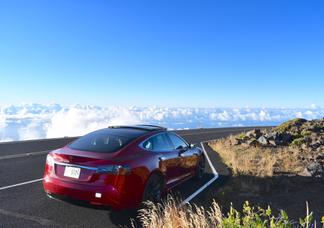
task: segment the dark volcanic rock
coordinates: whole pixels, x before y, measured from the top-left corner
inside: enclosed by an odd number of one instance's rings
[[[318,162],[311,162],[300,175],[302,176],[315,177],[323,177],[323,169],[322,165]]]
[[[258,137],[262,136],[261,130],[259,129],[253,129],[255,130],[248,131],[246,134],[247,137],[252,138],[260,138]]]
[[[282,144],[283,145],[289,145],[292,141],[293,138],[291,134],[289,133],[284,133],[280,134],[280,141]]]

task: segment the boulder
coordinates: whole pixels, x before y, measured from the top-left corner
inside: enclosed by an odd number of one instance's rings
[[[291,134],[289,133],[282,133],[278,134],[278,136],[275,141],[277,145],[288,146],[293,140],[293,138]]]
[[[265,146],[269,144],[269,143],[268,139],[264,136],[260,136],[262,137],[259,137],[257,141],[262,145]]]
[[[252,138],[259,138],[262,134],[260,129],[254,129],[252,130],[247,132],[246,135],[247,137]]]
[[[274,146],[274,147],[277,146],[276,141],[274,140],[269,140],[269,145]]]
[[[274,141],[278,140],[278,132],[271,132],[265,135],[265,137],[269,140],[273,140]]]
[[[302,176],[313,177],[323,177],[323,169],[322,165],[318,162],[311,162],[304,170],[300,175]]]
[[[283,145],[287,145],[291,143],[292,141],[292,135],[289,133],[283,133],[281,137],[281,142],[282,140]]]

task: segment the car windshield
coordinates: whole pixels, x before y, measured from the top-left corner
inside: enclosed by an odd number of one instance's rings
[[[85,151],[102,152],[111,153],[117,151],[123,147],[130,142],[133,138],[128,138],[123,136],[113,135],[108,133],[98,132],[93,132],[82,137],[69,144],[68,147],[72,149]]]

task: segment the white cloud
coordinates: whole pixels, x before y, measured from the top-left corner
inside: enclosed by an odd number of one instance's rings
[[[6,119],[5,115],[4,115],[0,113],[0,129],[2,129],[6,127]]]
[[[41,121],[33,121],[31,122],[25,126],[22,127],[18,129],[19,138],[17,139],[22,140],[35,139],[44,138],[44,136],[46,133],[46,124],[45,124]]]
[[[311,104],[311,108],[314,109],[318,108],[317,107],[317,105],[315,104]]]
[[[301,113],[300,111],[296,113],[296,117],[298,118],[302,118],[303,116],[302,111]]]
[[[116,107],[106,108],[83,106],[76,106],[61,110],[53,115],[49,124],[46,136],[49,138],[67,136],[75,136],[82,135],[95,130],[106,127],[110,125],[116,125],[137,124],[141,123],[140,119],[132,113],[132,111],[123,107]]]
[[[112,106],[107,107],[72,105],[74,106],[63,106],[55,104],[46,105],[36,104],[25,104],[14,106],[6,106],[0,107],[0,141],[22,140],[27,139],[48,138],[70,136],[82,135],[92,131],[112,125],[140,124],[141,123],[162,125],[174,129],[198,128],[203,127],[220,127],[262,125],[276,125],[289,119],[297,117],[301,117],[309,119],[324,117],[324,109],[318,107],[309,109],[301,108],[294,109],[280,108],[184,108],[158,107],[154,106],[148,107],[138,107],[134,106],[130,107]]]

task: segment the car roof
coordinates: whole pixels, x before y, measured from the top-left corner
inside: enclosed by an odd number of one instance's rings
[[[131,129],[135,130],[150,131],[155,131],[166,130],[168,129],[160,126],[154,125],[150,125],[142,124],[140,125],[128,125],[114,126],[110,126],[107,128],[118,129]]]
[[[107,128],[101,129],[91,133],[89,134],[96,133],[100,133],[109,134],[113,135],[118,136],[129,138],[136,138],[145,135],[149,133],[157,132],[166,130],[168,129],[159,126],[151,125],[131,125],[127,126],[121,125],[123,126],[110,126]]]

